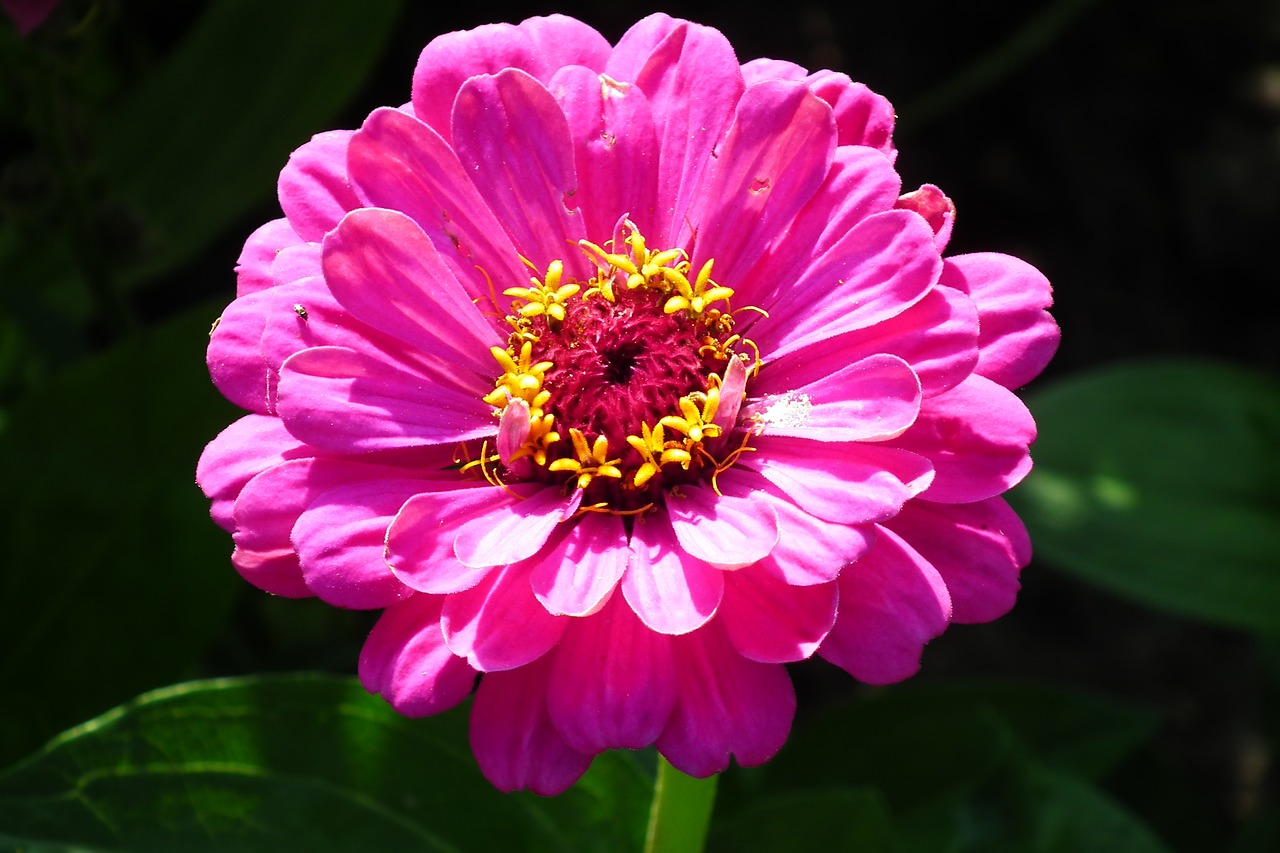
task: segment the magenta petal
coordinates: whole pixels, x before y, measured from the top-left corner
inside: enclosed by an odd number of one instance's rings
[[[859,524],[886,519],[896,514],[907,500],[923,491],[933,479],[929,461],[919,455],[881,444],[816,442],[805,439],[764,436],[754,440],[759,452],[744,455],[740,464],[758,472],[775,485],[801,508],[822,519],[843,524]]]
[[[347,150],[353,131],[331,131],[318,134],[293,152],[279,177],[278,190],[280,204],[290,224],[303,240],[318,242],[349,211],[359,206],[359,202],[351,188],[347,175]]]
[[[934,287],[922,300],[899,315],[867,328],[846,333],[835,339],[818,342],[796,350],[768,364],[752,388],[757,393],[784,393],[842,368],[848,364],[882,353],[894,354],[908,363],[919,378],[924,397],[933,396],[954,387],[970,375],[977,364],[978,313],[971,300],[964,294],[950,287]]]
[[[956,210],[953,202],[935,185],[925,184],[915,191],[902,195],[895,204],[895,208],[911,210],[922,216],[929,224],[935,235],[935,244],[940,252],[946,248],[953,228]]]
[[[842,572],[839,582],[840,598],[839,619],[821,647],[820,655],[868,684],[886,684],[901,680],[917,673],[923,645],[946,630],[951,614],[951,603],[946,585],[931,563],[890,531],[882,529],[873,549],[859,561]]]
[[[836,583],[793,587],[758,566],[728,574],[719,617],[733,646],[746,658],[764,663],[784,663],[806,659],[816,651],[836,620],[838,595]]]
[[[891,444],[924,456],[933,464],[936,476],[927,493],[928,500],[950,503],[967,503],[1001,494],[1019,482],[1032,468],[1028,449],[1036,434],[1035,424],[1025,405],[1012,392],[990,380],[974,375],[951,390],[926,401],[915,424]]]
[[[803,586],[825,583],[835,579],[843,566],[856,560],[870,548],[875,534],[871,526],[854,526],[823,521],[802,510],[784,497],[766,492],[765,499],[769,500],[778,519],[779,541],[769,556],[757,565],[788,585]]]
[[[774,81],[748,87],[737,104],[735,117],[692,201],[686,216],[698,237],[695,259],[715,258],[718,281],[737,281],[756,261],[766,246],[779,236],[824,181],[835,147],[835,125],[830,109],[802,84]]]
[[[552,615],[586,616],[597,611],[608,598],[623,575],[627,566],[629,551],[626,532],[621,518],[615,515],[588,513],[575,523],[569,531],[530,561],[533,565],[531,579],[533,592]]]
[[[569,788],[589,767],[593,756],[570,747],[555,729],[547,710],[548,663],[538,662],[512,671],[489,673],[482,678],[473,704],[470,721],[470,743],[482,772],[496,788],[505,791],[528,789],[542,796],[554,796]]]
[[[246,483],[235,503],[233,512],[236,529],[234,536],[237,547],[253,551],[267,551],[291,548],[291,535],[294,524],[305,509],[318,494],[346,482],[363,471],[381,471],[379,467],[343,460],[301,458],[283,462],[261,472]]]
[[[460,563],[473,568],[479,568],[510,564],[531,558],[541,550],[552,532],[571,511],[565,512],[578,495],[564,497],[555,488],[541,488],[534,492],[509,492],[516,495],[527,494],[522,500],[494,500],[489,512],[460,524],[454,546],[455,553]]]
[[[656,165],[659,157],[657,135],[648,101],[639,87],[605,78],[586,67],[564,67],[551,81],[550,88],[565,113],[572,140],[578,187],[574,202],[581,205],[585,231],[589,239],[602,242],[612,232],[619,219],[628,215],[645,234],[653,231],[654,212],[657,206]]]
[[[264,414],[270,411],[269,394],[272,372],[263,355],[262,336],[266,317],[271,310],[288,310],[276,288],[267,288],[239,297],[226,307],[211,332],[206,358],[211,379],[223,395],[234,404],[247,410]]]
[[[489,572],[490,567],[472,568],[461,564],[455,555],[455,542],[459,527],[468,521],[487,518],[496,505],[515,502],[544,490],[542,486],[534,484],[516,484],[505,490],[482,483],[461,483],[456,488],[421,493],[407,500],[388,528],[386,559],[398,577],[410,587],[425,593],[446,594],[470,588]]]
[[[670,638],[647,628],[618,596],[613,598],[592,618],[573,620],[554,653],[548,688],[548,712],[557,729],[571,747],[587,754],[614,748],[642,749],[653,743],[664,729],[676,701],[676,685]]]
[[[475,682],[475,671],[446,647],[440,624],[441,597],[418,595],[387,609],[379,619],[362,648],[359,661],[359,676],[362,684],[370,693],[379,694],[399,713],[412,718],[440,713],[456,705],[469,695]]]
[[[538,49],[528,33],[510,24],[502,23],[481,26],[469,31],[452,32],[434,38],[421,53],[414,73],[412,85],[412,105],[414,114],[448,141],[451,133],[451,115],[459,90],[467,80],[478,75],[495,74],[506,68],[518,68],[536,73],[544,67]]]
[[[508,670],[523,666],[541,657],[557,643],[570,621],[570,617],[552,615],[533,597],[528,564],[507,567],[489,574],[475,587],[446,597],[442,612],[441,623],[448,646],[455,654],[465,657],[472,667],[483,672]]]
[[[720,478],[721,495],[701,486],[686,486],[682,488],[683,497],[678,499],[673,495],[667,495],[667,512],[675,537],[684,551],[697,559],[722,569],[737,569],[754,563],[768,555],[778,541],[777,518],[768,502],[758,499],[746,488],[732,488],[735,483],[748,481],[728,476]]]
[[[863,84],[851,80],[846,74],[823,69],[808,77],[805,82],[818,96],[831,105],[836,118],[840,146],[866,146],[877,150],[892,158],[895,154],[892,136],[896,117],[893,106],[883,97],[873,92]]]
[[[359,320],[407,343],[411,349],[430,353],[436,359],[449,363],[457,371],[470,371],[482,382],[496,373],[489,349],[503,340],[448,269],[422,230],[408,216],[392,210],[365,209],[353,212],[325,239],[323,259],[325,278],[335,298]]]
[[[302,575],[297,555],[290,545],[268,550],[256,550],[237,547],[232,554],[231,560],[238,573],[247,581],[265,592],[287,598],[307,598],[313,596]]]
[[[286,218],[281,218],[268,222],[254,231],[246,241],[236,265],[237,283],[237,296],[243,296],[277,284],[272,275],[272,268],[277,256],[283,249],[301,245],[305,243],[297,234]]]
[[[613,79],[638,85],[648,98],[660,136],[661,157],[658,166],[658,198],[663,202],[652,233],[646,233],[653,245],[678,245],[683,231],[687,233],[686,212],[712,158],[711,153],[722,137],[745,87],[739,65],[731,45],[719,31],[656,13],[642,20],[628,30],[616,46],[605,71]]]
[[[549,16],[528,18],[518,25],[518,29],[530,38],[535,47],[536,54],[542,61],[542,71],[535,75],[545,83],[556,70],[570,65],[583,66],[594,71],[602,70],[610,55],[612,49],[605,37],[588,25],[576,19],[560,14],[554,14]]]
[[[994,499],[959,505],[939,504],[923,500],[913,501],[888,525],[936,568],[946,583],[954,608],[953,621],[961,623],[984,623],[1004,615],[1014,604],[1019,587],[1019,571],[1030,562],[1031,544],[1024,525],[1003,499]]]
[[[463,282],[472,297],[483,300],[486,307],[490,307],[490,282],[523,282],[529,276],[498,220],[471,181],[453,149],[439,134],[418,120],[396,109],[375,109],[352,140],[349,157],[352,179],[370,205],[404,212],[418,223],[459,282]]]
[[[292,529],[291,539],[297,550],[303,575],[309,588],[321,599],[336,606],[360,609],[388,607],[410,596],[413,592],[395,576],[384,558],[388,527],[406,501],[430,486],[428,481],[417,479],[387,479],[379,478],[346,483],[321,493],[309,504]]]
[[[249,415],[234,422],[206,446],[198,462],[196,474],[197,483],[212,503],[211,515],[217,524],[230,532],[235,531],[232,511],[233,503],[249,480],[266,470],[287,460],[308,454],[309,448],[289,434],[278,419],[260,415]]]
[[[715,613],[721,599],[724,584],[723,571],[686,554],[677,541],[669,522],[663,515],[657,514],[636,525],[632,532],[630,563],[622,582],[622,591],[626,601],[645,625],[661,634],[684,634],[703,626]]]
[[[563,259],[567,269],[586,266],[580,253],[567,253],[568,244],[586,236],[575,196],[577,189],[573,148],[565,115],[550,92],[535,79],[521,71],[509,69],[492,76],[474,77],[465,83],[459,93],[453,116],[453,140],[459,159],[489,206],[502,212],[501,223],[519,253],[542,272],[552,260]]]
[[[795,711],[795,694],[784,666],[758,663],[741,657],[716,624],[698,632],[673,640],[679,696],[675,710],[656,745],[660,753],[675,767],[690,776],[703,777],[726,770],[732,755],[743,767],[761,764],[774,756],[786,740]]]
[[[947,260],[941,282],[967,291],[977,305],[981,321],[979,374],[1011,389],[1022,386],[1036,377],[1056,352],[1060,335],[1059,328],[1047,311],[1052,304],[1052,290],[1045,276],[1029,264],[1014,257],[993,253],[956,256]]]
[[[919,411],[921,399],[921,382],[908,364],[894,355],[872,355],[804,385],[751,402],[743,411],[743,415],[757,424],[761,435],[778,435],[826,441],[878,441],[896,437],[913,423]]]
[[[768,361],[779,358],[791,351],[854,329],[862,329],[896,316],[923,297],[937,281],[942,265],[927,224],[919,217],[907,211],[886,211],[861,221],[806,271],[785,298],[761,306],[770,312],[770,317],[754,322],[749,331]]]
[[[469,395],[440,385],[361,352],[343,347],[316,347],[290,356],[281,367],[277,410],[291,434],[318,447],[340,453],[354,453],[437,444],[449,444],[492,435],[496,429],[488,407],[478,396]]]

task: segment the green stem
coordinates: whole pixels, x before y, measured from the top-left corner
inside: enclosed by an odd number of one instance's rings
[[[701,853],[704,847],[716,793],[718,776],[701,779],[690,777],[673,768],[665,758],[659,757],[658,772],[646,836],[644,853]]]

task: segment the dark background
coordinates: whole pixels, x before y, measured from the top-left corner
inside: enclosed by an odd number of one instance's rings
[[[413,67],[422,45],[441,32],[558,11],[578,16],[614,42],[631,23],[656,8],[716,27],[726,34],[743,61],[764,55],[844,71],[889,98],[899,110],[898,167],[908,191],[925,182],[939,185],[955,202],[959,213],[949,252],[1002,251],[1030,260],[1053,281],[1063,340],[1057,359],[1030,390],[1122,360],[1177,356],[1216,358],[1276,375],[1280,365],[1276,296],[1280,216],[1280,1],[1138,3],[1132,0],[960,3],[639,4],[609,3],[406,4],[371,74],[330,127],[356,127],[374,106],[407,102]],[[1209,849],[1278,792],[1266,738],[1275,722],[1276,645],[1242,632],[1163,614],[1093,589],[1037,563],[1025,571],[1023,597],[1013,613],[991,626],[955,626],[926,650],[920,681],[1007,677],[1086,687],[1156,708],[1165,722],[1142,761],[1175,768],[1169,789],[1144,793],[1141,773],[1122,769],[1112,783],[1140,812],[1145,798],[1184,798],[1195,807],[1157,827],[1175,849]],[[350,674],[369,616],[269,598],[246,587],[235,592],[234,618],[189,677],[319,667]],[[96,3],[96,47],[115,73],[80,93],[89,105],[82,130],[89,149],[106,106],[165,55],[201,12],[198,4]],[[122,309],[146,327],[234,294],[233,266],[245,235],[278,212],[266,196],[177,271],[130,291]],[[41,380],[124,338],[115,317],[99,314],[79,320],[65,348],[33,358],[0,377],[3,405],[20,403]],[[10,114],[0,131],[5,210],[22,211],[61,191],[58,172],[41,166],[40,147]],[[803,715],[864,689],[830,666],[814,663],[795,668]],[[127,210],[92,220],[100,238],[126,257],[146,242]],[[54,43],[93,4],[68,2],[34,36]],[[78,720],[53,716],[33,726],[33,744]]]

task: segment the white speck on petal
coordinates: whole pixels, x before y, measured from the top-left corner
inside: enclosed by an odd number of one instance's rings
[[[768,399],[757,415],[759,421],[766,431],[769,426],[792,428],[804,426],[807,421],[813,405],[809,395],[793,392]]]

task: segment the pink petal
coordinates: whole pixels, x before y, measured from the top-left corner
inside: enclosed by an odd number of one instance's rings
[[[292,529],[291,539],[297,551],[304,578],[309,588],[322,600],[339,607],[370,609],[388,607],[413,594],[393,573],[385,558],[386,538],[389,525],[408,499],[430,487],[430,482],[419,479],[388,479],[378,478],[348,482],[321,493],[309,504]]]
[[[449,270],[421,229],[407,215],[391,210],[365,209],[353,212],[325,239],[323,258],[325,278],[335,298],[358,320],[404,342],[412,350],[428,352],[437,360],[449,363],[452,372],[469,371],[482,385],[498,372],[488,350],[504,341]]]
[[[412,87],[412,105],[415,115],[442,136],[446,142],[450,140],[452,111],[459,91],[466,81],[478,75],[496,74],[505,69],[514,68],[534,72],[542,71],[543,63],[536,46],[528,33],[511,24],[502,23],[480,26],[468,31],[454,32],[435,37],[422,51],[414,73]]]
[[[277,284],[271,273],[277,254],[286,248],[305,244],[285,217],[268,222],[254,231],[246,241],[236,265],[237,285],[237,296],[243,296]]]
[[[667,726],[656,745],[660,753],[675,767],[690,776],[703,777],[726,770],[732,755],[742,767],[761,764],[774,756],[786,740],[795,710],[795,695],[785,667],[746,660],[736,652],[718,625],[713,624],[698,632],[673,640],[679,699]]]
[[[711,160],[711,152],[719,143],[745,87],[738,62],[728,41],[719,31],[655,13],[636,24],[620,39],[604,70],[613,79],[637,84],[648,98],[660,136],[661,157],[658,166],[658,198],[663,206],[653,234],[646,234],[652,244],[669,246],[685,242],[681,237],[687,209]]]
[[[784,663],[806,659],[816,651],[836,621],[838,595],[835,583],[801,586],[791,586],[758,566],[728,574],[719,617],[734,648],[746,658],[763,663]]]
[[[923,646],[946,629],[951,613],[951,602],[944,581],[929,562],[891,531],[882,529],[871,551],[840,574],[840,617],[821,647],[820,654],[862,681],[872,684],[887,684],[901,680],[917,673]]]
[[[688,555],[721,569],[737,569],[754,563],[768,555],[778,541],[778,525],[772,507],[752,494],[747,478],[739,478],[732,473],[718,479],[722,495],[701,486],[682,486],[682,498],[669,493],[666,500],[667,515],[679,545]]]
[[[768,360],[777,359],[791,351],[854,329],[863,329],[893,317],[924,297],[936,282],[942,265],[926,222],[908,211],[886,211],[861,221],[808,269],[785,298],[761,306],[771,313],[768,318],[753,322],[748,331]]]
[[[889,101],[867,88],[864,84],[852,81],[845,73],[823,70],[809,76],[805,82],[818,96],[831,105],[839,131],[838,141],[841,146],[854,145],[871,147],[892,158],[896,154],[892,139],[896,113]]]
[[[369,466],[346,460],[302,458],[283,462],[260,473],[246,483],[234,505],[233,514],[236,527],[234,538],[238,548],[263,552],[278,549],[291,549],[291,532],[300,515],[319,493],[360,477],[362,472],[384,470],[379,466]]]
[[[629,555],[627,537],[622,518],[613,515],[588,513],[579,519],[552,546],[530,560],[533,565],[531,581],[534,594],[552,615],[586,616],[598,610],[608,598],[625,572]]]
[[[927,460],[916,454],[878,444],[816,442],[804,439],[763,436],[753,441],[759,452],[743,455],[740,465],[758,472],[775,485],[802,509],[822,519],[843,524],[859,524],[886,519],[896,514],[907,500],[924,490],[932,479],[932,469]]]
[[[747,85],[770,80],[780,80],[799,81],[808,76],[808,70],[793,62],[762,57],[750,60],[742,65],[742,72]]]
[[[211,379],[220,392],[230,401],[241,408],[264,414],[269,412],[269,386],[272,380],[272,372],[262,353],[262,334],[267,314],[274,310],[290,310],[276,287],[249,292],[230,303],[219,318],[211,332],[206,358]]]
[[[909,450],[930,460],[937,474],[927,493],[929,500],[950,503],[965,503],[995,496],[1017,484],[1032,468],[1028,449],[1036,434],[1035,424],[1025,405],[1010,391],[990,380],[974,375],[951,390],[926,401],[916,422],[908,431],[892,442],[894,446]]]
[[[305,241],[319,241],[348,212],[359,206],[359,202],[351,188],[347,173],[347,150],[353,131],[338,130],[318,134],[293,152],[279,177],[278,194],[281,207],[294,230]]]
[[[234,567],[245,580],[266,592],[286,598],[311,598],[313,594],[306,585],[302,575],[297,555],[290,545],[261,551],[237,547],[232,554],[231,560]]]
[[[921,395],[920,381],[907,363],[893,355],[871,355],[799,387],[752,401],[743,411],[744,416],[757,423],[760,435],[781,435],[825,441],[877,441],[897,437],[913,423],[920,409]]]
[[[341,347],[316,347],[290,356],[281,367],[277,410],[291,434],[313,445],[339,453],[353,453],[436,444],[450,444],[494,434],[496,427],[488,406],[477,396],[453,390],[358,351]]]
[[[386,108],[375,110],[354,137],[350,146],[349,165],[353,182],[369,205],[401,211],[415,220],[456,277],[474,299],[481,299],[485,310],[498,310],[490,301],[495,290],[527,281],[528,272],[494,214],[475,188],[451,146],[433,129],[398,110]]]
[[[626,601],[644,624],[660,634],[685,634],[702,626],[714,615],[721,599],[724,582],[722,571],[685,553],[677,541],[669,521],[659,512],[634,526],[631,539],[631,560],[622,582],[622,591]]]
[[[749,378],[746,368],[740,358],[730,358],[723,373],[720,389],[720,401],[713,423],[724,431],[724,440],[727,441],[728,436],[737,420],[744,398],[745,389]]]
[[[716,258],[716,280],[735,282],[759,257],[767,245],[785,229],[824,181],[835,147],[835,125],[830,109],[802,84],[776,81],[748,87],[738,102],[734,120],[693,197],[686,215],[697,237],[694,265],[701,266],[699,259]]]
[[[802,275],[815,260],[826,253],[856,225],[873,214],[891,209],[900,191],[901,182],[890,161],[880,152],[866,148],[845,146],[835,150],[829,171],[823,183],[788,227],[786,236],[775,241],[761,261],[748,271],[734,284],[738,301],[743,304],[770,303],[789,294],[796,279]]]
[[[512,671],[488,673],[481,680],[471,712],[470,742],[481,770],[495,787],[505,792],[527,788],[542,796],[554,796],[569,788],[588,768],[594,756],[571,748],[555,729],[547,710],[548,663],[542,661]]]
[[[888,525],[936,568],[946,583],[954,608],[953,621],[961,623],[982,623],[997,619],[1013,607],[1019,587],[1018,572],[1030,562],[1031,546],[1025,527],[1004,500],[994,499],[959,505],[940,504],[922,500],[913,501]]]
[[[911,210],[922,216],[929,224],[935,235],[935,244],[939,252],[943,251],[948,243],[954,223],[956,210],[953,202],[937,186],[930,184],[923,184],[919,189],[901,196],[894,205],[896,208]]]
[[[524,72],[509,68],[493,76],[474,77],[462,85],[453,113],[453,139],[458,158],[491,208],[502,211],[501,223],[520,255],[530,260],[540,272],[554,259],[563,259],[567,269],[585,272],[586,262],[581,253],[565,251],[585,234],[578,200],[573,148],[566,117],[547,88]]]
[[[798,349],[767,365],[752,388],[757,392],[777,393],[809,383],[850,363],[881,353],[896,355],[908,363],[919,378],[923,396],[930,397],[954,387],[970,375],[977,363],[978,313],[971,300],[964,294],[952,288],[937,286],[922,299],[899,315],[870,327],[846,333],[835,339],[820,342]]]
[[[460,481],[457,488],[423,492],[407,500],[387,529],[386,559],[398,578],[415,590],[433,594],[447,594],[471,588],[490,572],[490,567],[472,568],[460,563],[455,554],[455,543],[459,527],[469,521],[488,518],[495,505],[519,500],[546,490],[541,484],[515,484],[504,490],[482,483]]]
[[[475,682],[475,671],[446,647],[440,624],[440,612],[443,599],[433,596],[417,595],[404,602],[387,609],[379,619],[362,648],[359,661],[359,674],[362,685],[371,693],[380,695],[401,715],[419,717],[439,713],[455,706],[469,695]]]
[[[1052,290],[1045,276],[1029,264],[1011,256],[992,253],[983,253],[949,258],[943,272],[943,283],[966,290],[977,305],[981,320],[979,347],[981,355],[977,372],[1007,388],[1019,388],[1037,376],[1056,351],[1060,336],[1059,328],[1047,311],[1052,304]]]
[[[310,454],[310,449],[289,434],[277,418],[251,414],[234,422],[220,433],[204,450],[197,465],[196,482],[212,503],[211,515],[217,524],[229,532],[234,532],[232,506],[247,482],[258,474],[287,460]]]
[[[574,202],[581,205],[585,233],[592,241],[603,242],[621,217],[629,216],[644,233],[651,233],[657,203],[655,166],[659,156],[657,135],[648,101],[639,87],[605,78],[586,67],[565,67],[553,77],[549,87],[566,115],[573,146],[578,189]]]
[[[470,589],[447,596],[442,611],[441,622],[446,642],[453,653],[466,658],[471,667],[482,672],[492,672],[512,669],[526,665],[547,653],[559,640],[571,618],[551,615],[534,597],[530,587],[530,574],[528,565],[507,567],[491,573]]]
[[[278,285],[286,285],[321,276],[323,271],[321,261],[322,247],[321,243],[306,243],[299,245],[286,247],[279,251],[271,268],[271,275]]]
[[[610,44],[599,32],[579,20],[560,14],[529,18],[519,23],[518,28],[529,37],[535,46],[536,54],[542,61],[542,69],[536,76],[545,84],[556,71],[567,66],[582,66],[598,72],[602,70],[612,51]]]
[[[870,548],[874,535],[872,526],[853,526],[828,522],[812,516],[779,494],[764,492],[764,498],[770,502],[778,519],[779,541],[768,557],[757,565],[788,585],[803,586],[826,583],[835,579],[843,566],[856,560]]]
[[[573,620],[555,651],[548,687],[548,711],[555,726],[570,747],[587,754],[614,748],[641,749],[655,742],[665,726],[676,701],[676,686],[670,639],[647,628],[618,596],[613,598],[592,618]]]
[[[557,489],[543,487],[534,492],[503,490],[522,499],[500,501],[495,498],[488,513],[460,523],[454,546],[455,554],[461,563],[474,569],[514,563],[531,558],[541,550],[553,530],[574,511],[568,508],[576,500],[581,500],[579,495],[562,496]]]

